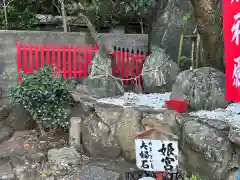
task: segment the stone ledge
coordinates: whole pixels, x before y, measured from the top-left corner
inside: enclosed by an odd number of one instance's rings
[[[154,110],[150,107],[141,106],[129,107],[125,107],[118,105],[113,105],[106,103],[93,102],[93,110],[86,119],[82,119],[81,130],[84,141],[83,142],[83,149],[91,149],[91,152],[88,152],[90,156],[102,158],[109,158],[113,159],[121,156],[130,163],[135,163],[135,150],[134,146],[136,134],[150,128],[160,128],[179,137],[179,147],[182,155],[180,164],[181,163],[188,172],[198,172],[206,178],[219,178],[224,177],[226,180],[229,173],[228,168],[228,164],[232,162],[233,157],[239,142],[237,131],[228,123],[218,120],[212,120],[190,116],[186,113],[184,114],[180,114],[174,111],[162,109],[158,110]],[[161,133],[155,133],[149,136],[151,138],[164,140],[171,140],[172,137]],[[231,167],[233,168],[240,165],[240,161]],[[99,153],[99,149],[102,149],[101,153]]]

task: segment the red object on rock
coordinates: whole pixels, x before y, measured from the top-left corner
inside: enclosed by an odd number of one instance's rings
[[[180,113],[182,113],[187,112],[188,108],[188,101],[186,100],[167,100],[169,101],[165,101],[165,107],[168,109],[174,110]]]

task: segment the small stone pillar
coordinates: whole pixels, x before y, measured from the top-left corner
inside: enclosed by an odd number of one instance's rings
[[[81,123],[82,119],[79,117],[72,117],[70,120],[69,138],[69,145],[76,148],[77,151],[81,151],[82,145],[81,143],[82,139],[81,134],[82,136],[81,129]]]

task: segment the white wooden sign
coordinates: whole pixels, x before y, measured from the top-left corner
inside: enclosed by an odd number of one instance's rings
[[[149,177],[143,177],[139,179],[137,180],[157,180],[155,178]]]
[[[141,139],[137,139],[135,140],[136,152],[136,163],[138,168],[145,171],[166,172],[166,171],[171,172],[172,172],[177,169],[178,163],[178,142],[176,141],[167,141],[157,140]]]

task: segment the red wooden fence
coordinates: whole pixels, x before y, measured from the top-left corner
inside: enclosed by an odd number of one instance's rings
[[[53,65],[56,67],[57,73],[62,73],[64,78],[73,78],[77,79],[85,77],[88,75],[88,67],[91,63],[94,55],[98,50],[98,46],[96,45],[93,46],[89,45],[89,46],[63,45],[45,44],[47,45],[41,44],[24,44],[18,41],[17,44],[17,62],[18,72],[22,71],[26,74],[33,73],[34,70],[42,67],[46,65]],[[143,52],[137,51],[136,53],[132,50],[122,48],[118,48],[114,47],[114,51],[112,52],[113,60],[112,72],[114,76],[122,77],[122,79],[131,78],[139,76],[134,83],[143,85],[140,74],[142,69],[142,65],[146,57]],[[123,80],[123,83],[127,85],[131,82],[127,80]],[[21,78],[18,79],[21,81]]]
[[[122,79],[131,79],[135,77],[137,77],[136,80],[123,80],[123,83],[127,85],[133,82],[137,85],[140,83],[141,87],[142,85],[142,76],[140,75],[142,71],[143,64],[144,60],[148,57],[138,50],[135,53],[133,49],[131,51],[127,48],[118,48],[114,47],[113,56],[114,62],[113,60],[112,73],[113,75],[122,77]]]

